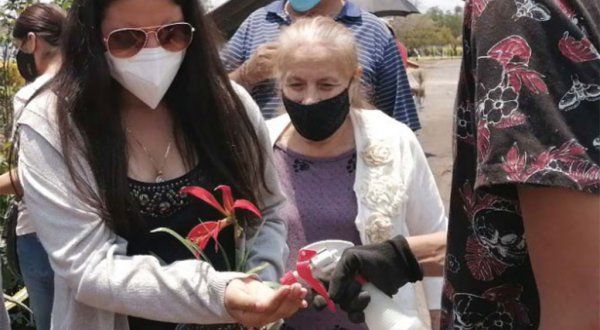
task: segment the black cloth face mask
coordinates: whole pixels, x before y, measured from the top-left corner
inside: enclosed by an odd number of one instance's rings
[[[297,132],[306,139],[313,141],[321,141],[326,139],[335,133],[341,126],[344,122],[349,112],[350,107],[349,90],[345,89],[342,93],[332,98],[308,105],[295,102],[289,99],[284,94],[282,97],[284,105]]]
[[[27,82],[31,82],[35,80],[38,76],[38,74],[35,62],[34,55],[32,54],[25,53],[19,50],[16,56],[17,67],[20,74]]]

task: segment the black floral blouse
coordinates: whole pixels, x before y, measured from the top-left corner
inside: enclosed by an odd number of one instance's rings
[[[180,193],[181,188],[188,186],[200,186],[210,191],[216,186],[198,167],[183,176],[175,179],[159,183],[147,183],[129,179],[129,186],[130,194],[145,222],[146,230],[138,234],[128,248],[128,255],[145,254],[153,254],[167,265],[176,261],[195,258],[178,240],[166,233],[151,233],[152,230],[161,227],[166,227],[175,231],[183,237],[195,226],[202,221],[220,220],[223,216],[210,206],[199,200]],[[223,248],[216,252],[212,239],[204,251],[216,270],[227,270],[226,257],[231,265],[235,266],[235,246],[232,227],[226,227],[219,235],[219,242]],[[130,330],[161,330],[186,329],[191,330],[198,329],[225,330],[240,329],[240,325],[188,326],[129,317]]]
[[[527,251],[527,246],[517,197],[516,184],[564,187],[600,195],[600,41],[598,25],[600,3],[594,0],[467,0],[465,7],[464,52],[456,109],[454,173],[452,191],[442,316],[442,329],[537,329],[539,322],[539,300]]]

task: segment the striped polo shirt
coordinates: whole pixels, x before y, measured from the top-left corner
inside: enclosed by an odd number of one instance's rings
[[[354,32],[359,50],[359,59],[363,72],[361,82],[371,103],[384,112],[407,125],[414,130],[420,129],[420,125],[405,70],[395,40],[385,25],[378,17],[361,9],[353,3],[346,1],[336,20],[344,25]],[[277,40],[282,26],[290,25],[291,20],[284,10],[285,1],[278,0],[253,12],[243,23],[226,45],[221,54],[226,69],[230,72],[236,69],[243,63],[248,60],[260,45]],[[267,80],[257,84],[250,92],[266,119],[275,116],[277,111],[282,108],[282,102],[274,80]]]

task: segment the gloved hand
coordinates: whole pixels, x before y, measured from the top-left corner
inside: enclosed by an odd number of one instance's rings
[[[361,286],[355,279],[355,275],[361,275],[387,295],[392,296],[397,293],[399,288],[403,286],[408,282],[415,282],[423,279],[423,274],[416,258],[410,249],[407,241],[401,234],[392,239],[381,243],[349,248],[345,250],[332,275],[328,291],[331,299],[339,305],[344,311],[348,312],[350,320],[356,324],[364,321],[364,309],[370,300],[369,294],[361,290]]]
[[[346,291],[351,297],[347,299],[343,299],[344,303],[340,304],[340,308],[347,312],[349,319],[354,323],[364,323],[364,315],[363,311],[370,302],[370,296],[368,292],[363,290],[358,282],[355,282],[350,289]],[[312,300],[313,309],[324,310],[327,306],[327,302],[325,298],[313,291]],[[323,282],[326,288],[328,287],[329,282]]]

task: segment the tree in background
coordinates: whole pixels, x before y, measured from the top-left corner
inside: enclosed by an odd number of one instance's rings
[[[459,48],[462,42],[462,30],[463,8],[458,6],[451,10],[444,11],[436,7],[431,8],[424,14],[410,15],[406,17],[398,17],[393,19],[391,23],[400,41],[411,51],[417,50],[424,55],[442,55],[437,53],[441,51],[444,47],[449,47],[449,53],[454,56],[459,55]]]
[[[12,126],[12,99],[17,90],[22,86],[23,82],[15,68],[14,55],[16,51],[13,46],[12,33],[16,18],[24,9],[33,4],[41,1],[38,0],[5,0],[0,6],[0,57],[2,61],[0,65],[0,142],[4,142],[10,131]],[[73,0],[54,0],[52,2],[66,9],[71,6]]]

